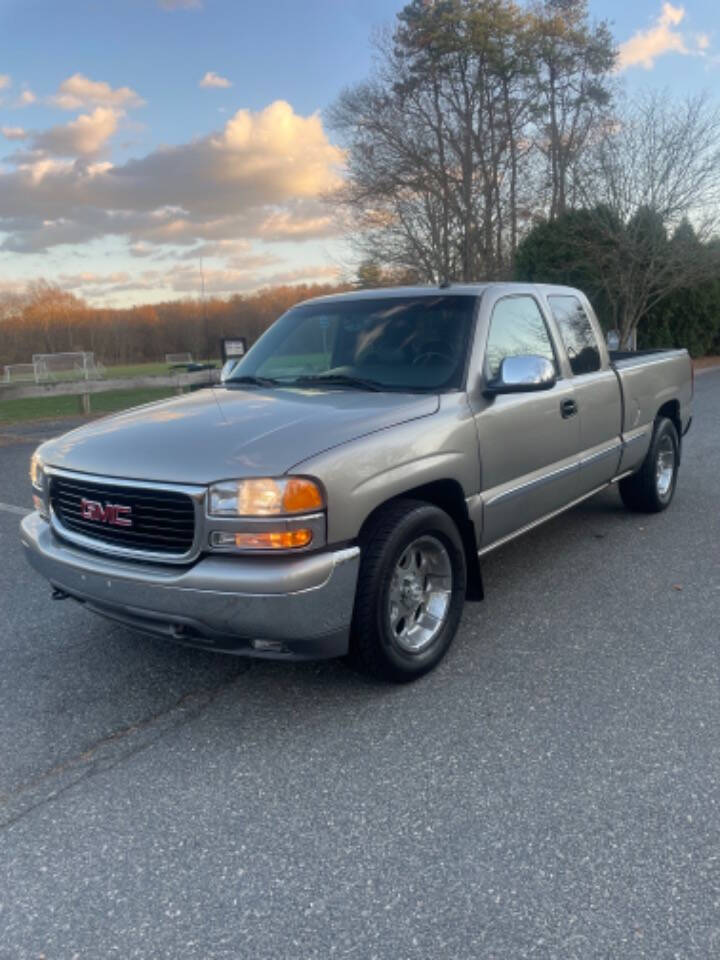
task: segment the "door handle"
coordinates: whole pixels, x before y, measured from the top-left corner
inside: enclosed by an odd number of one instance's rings
[[[578,410],[577,404],[575,400],[571,398],[568,398],[561,401],[560,406],[561,416],[566,419],[577,414]]]

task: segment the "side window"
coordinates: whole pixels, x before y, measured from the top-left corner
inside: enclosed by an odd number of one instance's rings
[[[538,305],[534,298],[529,296],[515,296],[502,299],[495,305],[491,319],[486,351],[486,362],[489,378],[498,377],[502,360],[508,357],[520,355],[534,355],[543,357],[550,361],[558,373],[555,355],[545,321]]]
[[[601,361],[597,341],[589,319],[579,300],[573,296],[549,296],[548,300],[554,317],[558,325],[563,342],[565,346],[573,375],[592,373],[600,369]]]

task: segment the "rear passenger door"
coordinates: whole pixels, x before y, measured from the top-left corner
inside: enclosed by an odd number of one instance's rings
[[[530,293],[483,300],[481,329],[486,330],[483,359],[484,369],[477,372],[479,387],[470,397],[478,434],[481,476],[482,522],[481,549],[497,542],[565,505],[577,497],[577,464],[580,444],[579,419],[575,413],[574,390],[570,380],[563,377],[557,353],[538,299]],[[548,359],[554,366],[559,380],[550,390],[497,395],[489,399],[482,394],[482,385],[497,376],[502,360],[513,355],[537,355]]]
[[[583,494],[603,485],[617,473],[621,452],[621,429],[622,411],[619,384],[614,371],[610,368],[607,353],[589,316],[589,310],[577,296],[568,291],[556,294],[548,294],[547,300],[567,355],[578,409],[580,432],[580,457],[578,481]]]

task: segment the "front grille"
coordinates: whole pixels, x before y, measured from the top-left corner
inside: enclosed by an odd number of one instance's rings
[[[195,513],[193,501],[188,494],[170,490],[116,485],[52,474],[50,486],[50,503],[55,515],[64,529],[107,545],[144,552],[177,555],[187,554],[193,547],[195,532]],[[112,525],[99,519],[89,519],[83,516],[82,499],[100,504],[103,510],[108,504],[130,508],[130,514],[122,510],[121,517],[131,517],[133,526]]]

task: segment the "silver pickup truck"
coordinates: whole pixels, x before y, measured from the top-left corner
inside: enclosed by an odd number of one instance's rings
[[[149,633],[213,650],[285,659],[349,656],[361,668],[397,681],[415,678],[438,664],[454,637],[465,600],[482,598],[481,558],[491,550],[615,482],[628,508],[660,512],[673,500],[682,440],[691,423],[692,369],[686,350],[608,354],[594,313],[583,293],[567,287],[498,283],[375,290],[321,298],[299,304],[274,322],[221,385],[105,418],[41,445],[31,460],[31,479],[36,510],[22,521],[21,536],[30,562],[51,584],[56,598],[71,597],[97,613]]]

